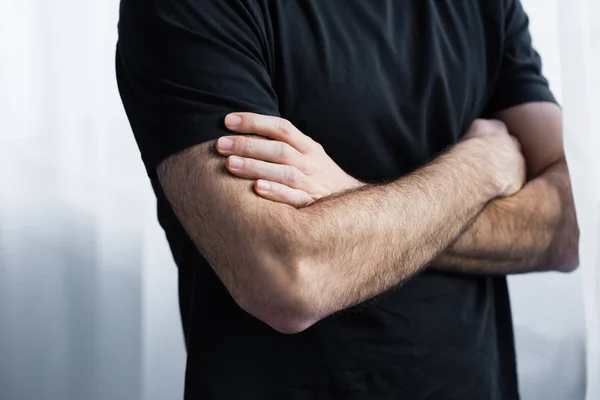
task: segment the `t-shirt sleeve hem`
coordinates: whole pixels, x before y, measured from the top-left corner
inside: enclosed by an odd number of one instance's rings
[[[165,160],[171,156],[179,153],[197,145],[211,141],[227,135],[236,135],[237,133],[230,131],[224,126],[224,119],[226,115],[225,113],[219,121],[223,121],[216,126],[203,123],[203,118],[181,118],[178,122],[171,121],[170,126],[162,127],[161,131],[145,132],[143,136],[145,140],[141,147],[143,150],[141,154],[147,174],[151,179],[156,177],[156,168]],[[246,111],[264,115],[273,115],[272,111],[257,108]],[[169,137],[165,139],[165,133]]]
[[[548,102],[558,104],[557,100],[549,89],[547,85],[538,83],[529,83],[525,84],[516,85],[512,88],[508,88],[495,95],[496,99],[489,104],[488,107],[487,114],[492,115],[507,109],[529,103],[538,102]]]

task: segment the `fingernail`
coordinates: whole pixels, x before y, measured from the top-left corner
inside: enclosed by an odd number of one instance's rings
[[[227,137],[221,137],[218,141],[218,145],[219,149],[224,150],[231,150],[233,147],[233,141],[231,138]]]
[[[271,186],[268,182],[260,180],[257,182],[257,186],[260,191],[269,191],[271,187]]]
[[[231,168],[241,168],[243,165],[243,161],[241,158],[234,156],[233,156],[229,158],[229,164]]]
[[[225,124],[229,127],[235,127],[241,124],[242,120],[242,119],[239,115],[233,114],[228,114],[225,119]]]

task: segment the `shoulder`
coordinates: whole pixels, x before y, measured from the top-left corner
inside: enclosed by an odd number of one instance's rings
[[[117,52],[121,63],[130,70],[137,69],[140,75],[166,78],[166,75],[176,75],[190,81],[190,84],[197,81],[198,68],[218,74],[222,63],[228,63],[228,70],[243,62],[252,61],[264,66],[269,66],[269,54],[265,39],[268,14],[265,9],[269,0],[121,0],[118,30],[118,43]]]
[[[508,31],[511,20],[527,18],[527,15],[522,4],[521,0],[477,0],[485,24],[489,25],[502,32]]]
[[[120,37],[131,32],[149,34],[153,32],[177,32],[183,34],[190,34],[207,33],[224,35],[241,31],[245,33],[255,33],[263,28],[268,14],[268,0],[157,0],[153,1],[143,0],[120,0],[119,29]]]
[[[121,4],[116,62],[117,81],[122,100],[148,172],[152,175],[159,162],[180,151],[227,134],[222,121],[227,113],[237,111],[248,111],[277,114],[276,96],[271,86],[269,53],[262,36],[265,23],[259,21],[262,1],[236,0],[121,0]]]

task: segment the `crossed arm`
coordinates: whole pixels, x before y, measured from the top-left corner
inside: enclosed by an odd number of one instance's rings
[[[579,235],[568,169],[564,152],[562,134],[562,113],[559,107],[551,103],[530,103],[503,111],[497,117],[507,125],[509,132],[519,140],[527,164],[528,182],[516,195],[490,202],[469,229],[449,248],[432,263],[434,268],[447,271],[494,274],[508,274],[547,271],[571,272],[578,267],[578,247]]]
[[[577,263],[577,231],[567,169],[562,150],[560,111],[554,106],[537,104],[510,109],[499,116],[520,141],[531,180],[515,196],[507,197],[521,188],[522,157],[519,150],[511,149],[512,139],[505,133],[470,137],[414,173],[385,185],[358,185],[351,179],[338,178],[335,162],[328,163],[334,182],[347,184],[338,191],[316,179],[321,199],[306,207],[297,208],[283,202],[267,200],[256,184],[235,176],[224,168],[225,158],[215,152],[213,140],[163,160],[157,170],[162,187],[185,229],[238,303],[251,314],[283,332],[297,332],[329,314],[384,292],[428,266],[451,271],[498,273],[573,269]],[[265,63],[258,19],[234,2],[205,2],[206,12],[197,12],[189,19],[189,7],[163,1],[138,11],[139,2],[123,2],[120,12],[117,72],[122,98],[147,167],[152,168],[167,155],[222,134],[223,128],[214,124],[222,114],[231,110],[258,110],[276,115],[277,101]],[[496,84],[501,91],[489,109],[501,109],[507,100],[549,99],[527,28],[527,19],[518,1],[507,2],[505,53]],[[319,146],[302,135],[296,137],[297,151],[305,155],[306,146],[319,150]],[[289,139],[294,129],[282,124],[283,139]],[[269,127],[254,126],[246,132],[258,134]],[[225,20],[237,29],[221,29]],[[478,124],[476,130],[489,130],[489,124]],[[231,158],[226,165],[232,172]]]
[[[367,185],[324,198],[307,207],[297,208],[256,196],[249,182],[230,175],[224,169],[224,159],[214,152],[214,142],[208,142],[171,157],[160,164],[157,171],[164,190],[183,225],[238,304],[251,314],[282,332],[297,333],[330,314],[366,300],[391,288],[414,275],[454,242],[492,200],[511,194],[518,190],[520,154],[508,134],[485,133],[492,128],[486,123],[479,122],[475,127],[478,132],[414,173],[386,185]],[[318,145],[305,135],[299,135],[288,124],[274,127],[246,126],[246,131],[276,130],[294,141],[299,152]],[[277,119],[254,119],[268,125]]]
[[[519,140],[528,165],[529,181],[516,195],[490,202],[474,222],[458,240],[431,263],[430,268],[452,272],[495,274],[521,273],[552,270],[568,272],[577,267],[578,232],[568,172],[562,144],[562,120],[560,108],[553,103],[531,103],[509,109],[497,115]],[[260,179],[258,183],[271,180],[269,192],[257,186],[257,193],[267,198],[301,207],[321,197],[357,186],[356,181],[349,177],[323,152],[301,154],[283,141],[266,141],[255,138],[231,137],[230,149],[223,149],[220,141],[217,147],[222,154],[242,161],[243,168],[233,168],[228,164],[230,172],[240,177],[252,179]],[[279,138],[266,131],[256,132],[277,140]],[[286,178],[292,174],[301,177],[292,183]],[[279,154],[288,152],[288,156],[283,160]]]

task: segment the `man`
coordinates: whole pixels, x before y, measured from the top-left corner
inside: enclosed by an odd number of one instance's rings
[[[531,46],[527,17],[518,0],[327,0],[122,0],[116,68],[122,98],[158,201],[158,214],[179,269],[180,303],[187,348],[186,399],[518,399],[511,315],[505,274],[543,271],[571,271],[576,268],[578,232],[562,140],[562,115],[541,73],[540,59]]]

